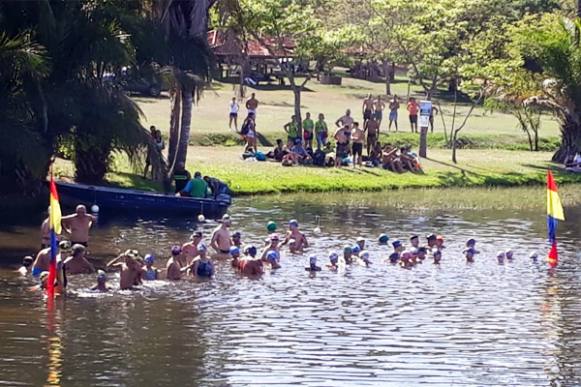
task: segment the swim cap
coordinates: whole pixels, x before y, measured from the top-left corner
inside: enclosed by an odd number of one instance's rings
[[[513,254],[513,253],[512,249],[508,249],[505,251],[505,255],[508,256],[510,255],[511,257]]]
[[[232,238],[241,238],[241,232],[239,231],[237,231],[232,234]]]
[[[107,275],[106,275],[105,271],[101,270],[98,270],[97,273],[97,280],[100,281],[105,281],[107,279]]]
[[[357,245],[353,245],[355,246],[352,246],[351,250],[353,254],[358,254],[361,250],[359,246]]]
[[[238,247],[234,246],[233,246],[229,248],[229,253],[231,256],[240,255],[240,249]]]
[[[419,237],[418,235],[413,235],[410,237],[410,241],[416,239],[420,238]]]
[[[386,234],[381,234],[379,237],[379,243],[382,245],[386,245],[388,243],[389,239],[388,235]]]
[[[529,254],[529,258],[532,259],[536,259],[538,258],[538,254],[536,252],[532,252]]]
[[[257,248],[253,245],[249,245],[245,247],[244,252],[244,253],[252,256],[256,255],[257,251]]]
[[[275,232],[277,228],[277,226],[275,222],[273,221],[269,221],[266,227],[268,232],[271,233]]]
[[[149,254],[147,254],[144,258],[144,262],[147,264],[153,264],[155,259],[153,255]]]
[[[366,240],[366,239],[362,237],[358,237],[356,240],[356,242],[365,242]]]
[[[278,262],[279,260],[279,255],[277,252],[277,251],[272,250],[268,252],[266,257],[269,262]]]
[[[58,246],[60,250],[67,250],[71,248],[71,243],[68,241],[61,241]]]
[[[498,251],[496,256],[498,257],[496,258],[500,258],[500,257],[504,258],[505,256],[505,252],[503,251]]]
[[[438,235],[436,238],[436,240],[444,242],[444,237],[442,235]]]
[[[346,254],[350,254],[354,251],[352,251],[352,247],[348,245],[344,247],[343,252]]]
[[[427,235],[426,238],[429,241],[438,239],[437,238],[437,236],[436,235],[432,233],[432,234]]]
[[[313,254],[309,256],[309,261],[310,265],[316,265],[317,261],[317,256]]]
[[[34,262],[34,258],[31,256],[25,256],[23,259],[22,265],[26,267],[29,267]]]
[[[196,238],[201,238],[203,235],[201,231],[196,231],[191,235],[190,239],[194,240],[192,239]]]
[[[329,259],[331,263],[336,263],[338,261],[338,257],[339,258],[337,253],[333,252],[329,254]]]
[[[362,259],[365,261],[368,261],[370,257],[370,255],[368,251],[365,250],[361,252],[360,257]]]
[[[207,248],[205,244],[204,243],[200,243],[197,247],[198,252],[203,253],[207,251]]]
[[[395,240],[392,242],[392,246],[395,248],[401,247],[402,245],[401,241],[397,240]]]
[[[176,256],[180,254],[181,254],[181,247],[177,245],[176,245],[172,247],[171,252],[172,255]]]
[[[472,238],[468,240],[467,239],[466,246],[474,245],[476,242],[476,240]]]
[[[295,219],[293,219],[289,221],[289,226],[292,227],[299,227],[299,224],[297,220]]]

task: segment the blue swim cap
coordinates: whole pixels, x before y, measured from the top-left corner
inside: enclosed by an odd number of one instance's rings
[[[338,257],[339,258],[337,253],[333,252],[329,254],[329,259],[331,263],[334,263],[338,261]]]
[[[352,253],[354,254],[358,254],[361,250],[359,246],[358,245],[354,245],[351,249]]]
[[[379,243],[382,245],[386,245],[388,243],[389,239],[388,235],[386,234],[381,234],[379,237]]]
[[[392,243],[393,247],[396,248],[401,247],[402,245],[401,241],[397,240],[394,240]]]
[[[272,250],[267,253],[267,260],[270,262],[278,262],[279,260],[279,255],[277,251]]]
[[[229,254],[232,256],[236,255],[240,255],[240,249],[238,247],[234,246],[232,246],[229,251]]]
[[[313,254],[309,256],[309,261],[310,265],[316,265],[317,261],[317,256]]]
[[[299,225],[298,221],[295,219],[293,219],[289,221],[289,226],[296,227],[300,226]]]
[[[200,243],[197,247],[198,252],[203,253],[201,252],[206,252],[207,250],[207,248],[205,244],[204,243]]]
[[[155,259],[153,255],[149,254],[147,254],[144,258],[144,262],[147,264],[153,264]]]
[[[362,253],[361,251],[360,258],[366,261],[369,260],[370,257],[369,252],[365,251],[363,251]]]

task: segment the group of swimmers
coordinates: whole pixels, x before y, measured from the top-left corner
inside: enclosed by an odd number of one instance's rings
[[[103,270],[98,270],[87,260],[88,233],[92,223],[92,216],[86,213],[84,206],[78,206],[75,214],[63,218],[63,223],[71,228],[65,228],[72,236],[83,237],[72,244],[66,241],[61,241],[58,246],[56,286],[62,291],[66,288],[68,275],[97,273],[97,283],[91,290],[103,292],[108,291],[106,271],[119,270],[119,289],[124,290],[134,289],[145,281],[165,279],[171,281],[178,281],[188,277],[201,279],[214,277],[215,271],[214,260],[229,260],[233,268],[244,276],[260,276],[266,269],[275,270],[281,268],[281,251],[287,247],[289,254],[302,254],[310,247],[306,236],[300,229],[298,221],[294,220],[289,221],[286,233],[282,236],[277,233],[277,224],[271,221],[267,225],[268,237],[260,245],[244,244],[240,232],[230,232],[232,222],[229,215],[224,215],[216,228],[212,232],[209,245],[204,242],[203,231],[195,231],[188,242],[171,247],[171,255],[163,270],[155,266],[155,257],[149,254],[142,257],[137,250],[127,250],[106,264]],[[429,259],[436,265],[440,263],[445,246],[442,235],[431,234],[426,236],[424,245],[418,235],[411,235],[407,248],[401,240],[395,240],[391,242],[393,250],[384,262],[406,268],[410,268]],[[337,270],[348,265],[370,266],[372,262],[368,249],[368,240],[360,237],[353,244],[345,245],[341,253],[329,252],[326,268],[330,270]],[[25,257],[21,271],[24,275],[30,271],[32,276],[39,279],[41,288],[46,288],[51,252],[49,247],[43,247],[35,258]],[[469,239],[463,252],[467,262],[474,262],[475,256],[479,254],[475,239]],[[323,270],[318,264],[320,258],[315,254],[310,254],[305,270],[311,272]],[[498,264],[503,264],[505,260],[511,261],[514,255],[511,249],[497,253]],[[387,234],[381,234],[378,239],[379,246],[387,246],[390,240]],[[538,256],[534,253],[529,256],[535,261]],[[61,259],[63,254],[69,254],[67,258]]]

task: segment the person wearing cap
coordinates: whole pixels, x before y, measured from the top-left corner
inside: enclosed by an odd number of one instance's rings
[[[232,259],[231,263],[233,267],[238,268],[239,261],[241,256],[241,252],[239,247],[235,246],[232,246],[230,249],[230,256]]]
[[[280,250],[280,238],[278,234],[276,233],[272,233],[274,234],[271,234],[268,242],[267,243],[260,256],[260,259],[265,262],[268,262],[267,257],[268,253],[272,251],[276,251],[278,254]]]
[[[280,261],[280,255],[279,251],[275,250],[271,250],[266,253],[266,254],[264,262],[266,262],[270,264],[271,269],[277,269],[281,268]]]
[[[365,250],[366,241],[365,238],[361,237],[358,237],[356,240],[356,244],[357,244],[360,250],[361,251]]]
[[[185,269],[193,276],[200,278],[211,278],[214,274],[214,266],[207,253],[207,248],[205,244],[202,243],[198,245],[198,250],[199,254],[197,258],[195,258],[191,265]],[[181,270],[184,271],[184,269]]]
[[[442,253],[440,250],[436,249],[432,249],[432,253],[433,261],[434,264],[440,264],[441,259],[442,257]]]
[[[499,265],[500,265],[504,264],[505,254],[505,252],[503,251],[499,251],[496,256]]]
[[[471,238],[466,241],[466,248],[473,248],[475,249],[476,244],[476,240],[472,238]]]
[[[474,257],[476,253],[476,250],[472,248],[469,248],[464,251],[464,252],[466,260],[469,263],[473,263],[474,261]]]
[[[202,174],[197,170],[194,175],[194,178],[189,181],[186,185],[183,190],[181,190],[177,196],[199,198],[205,198],[209,196],[209,188],[207,182],[202,178]]]
[[[437,236],[434,234],[430,234],[426,236],[427,242],[427,250],[430,250],[436,247],[436,242]]]
[[[338,269],[339,257],[337,253],[333,252],[332,251],[329,255],[329,262],[326,266],[329,270],[333,271],[337,271]]]
[[[171,255],[170,259],[166,262],[166,279],[173,281],[177,281],[181,279],[182,273],[182,268],[189,266],[187,265],[182,266],[180,263],[180,256],[182,253],[181,247],[176,245],[172,247],[171,251]],[[196,250],[197,253],[197,247]]]
[[[142,272],[141,266],[137,259],[138,252],[134,250],[128,250],[112,260],[107,264],[107,268],[116,268],[120,269],[120,290],[133,290],[135,285],[140,283]]]
[[[399,263],[402,268],[410,268],[414,266],[414,262],[413,255],[410,251],[405,251],[401,254],[400,258]]]
[[[309,266],[304,268],[306,269],[304,270],[311,272],[316,272],[321,271],[321,267],[317,266],[317,256],[313,254],[309,256]]]
[[[44,271],[49,271],[50,262],[51,256],[51,247],[46,248],[42,249],[38,252],[31,269],[32,277],[39,278],[40,273]],[[71,247],[68,241],[61,241],[57,246],[57,252],[56,250],[57,257],[57,261],[60,261],[60,252],[67,250]]]
[[[237,262],[236,268],[240,271],[241,274],[249,276],[257,276],[263,274],[263,261],[259,259],[256,259],[257,251],[256,246],[250,245],[245,247],[244,252],[244,256],[239,258]],[[234,247],[230,250],[234,249],[237,247]]]
[[[107,276],[104,270],[98,270],[96,280],[97,280],[97,284],[91,288],[92,291],[103,292],[108,292],[111,288],[107,286]]]
[[[400,240],[396,240],[392,242],[393,250],[389,257],[389,262],[393,264],[395,264],[400,260],[402,251],[403,251],[403,245]]]
[[[216,227],[212,234],[210,245],[217,253],[212,256],[215,258],[228,258],[232,244],[231,235],[229,229],[231,225],[231,219],[229,215],[225,214],[222,218],[218,227]]]
[[[427,253],[427,249],[424,247],[421,247],[414,249],[415,253],[415,262],[418,263],[422,263],[426,258]]]
[[[370,259],[370,255],[368,251],[364,250],[360,252],[359,255],[356,260],[356,263],[361,266],[369,267],[371,263]]]
[[[514,253],[513,253],[512,249],[507,249],[505,252],[505,256],[508,261],[512,261],[514,257]]]
[[[87,274],[94,273],[95,269],[93,265],[86,259],[85,255],[86,249],[83,245],[76,244],[72,246],[72,252],[71,256],[67,257],[64,262],[64,266],[66,273],[70,275],[81,274]]]
[[[295,239],[291,239],[288,241],[289,251],[292,254],[300,254],[303,252],[302,249],[300,249],[299,250],[297,241]]]
[[[20,275],[25,276],[29,273],[29,269],[32,265],[35,259],[31,256],[25,256],[22,261],[22,265],[17,271]]]
[[[438,235],[436,238],[436,243],[435,247],[441,250],[445,248],[444,243],[444,237],[442,235]]]
[[[62,217],[62,226],[65,231],[70,234],[71,245],[80,244],[88,248],[89,236],[89,232],[95,219],[93,215],[87,213],[86,207],[83,205],[78,205],[74,214],[68,215]]]
[[[361,251],[360,245],[356,244],[351,247],[351,252],[353,256],[358,257]]]
[[[285,237],[285,239],[281,244],[282,247],[290,242],[290,240],[294,240],[296,244],[295,249],[297,251],[302,251],[306,248],[308,248],[308,242],[306,237],[300,230],[298,221],[294,219],[289,221],[289,228]]]
[[[342,260],[345,265],[349,265],[352,264],[353,260],[353,255],[352,246],[346,245],[343,249],[343,256]]]
[[[241,238],[241,232],[239,231],[237,231],[233,233],[232,236],[231,244],[236,247],[241,248],[243,244]]]
[[[419,248],[419,236],[417,235],[412,235],[410,238],[410,243],[413,249],[414,248]]]
[[[389,240],[389,238],[387,234],[381,234],[378,239],[379,244],[382,245],[387,245]]]
[[[187,266],[191,264],[194,258],[198,256],[197,246],[201,243],[203,239],[203,235],[202,231],[196,231],[190,236],[190,241],[183,244],[181,248],[181,257],[183,257],[183,262],[179,262],[182,267]]]
[[[142,279],[150,281],[159,279],[159,270],[155,267],[153,265],[155,261],[155,257],[151,254],[147,254],[144,258],[144,266],[142,269]]]
[[[529,254],[529,258],[534,262],[536,262],[538,258],[538,256],[537,252],[532,252]]]

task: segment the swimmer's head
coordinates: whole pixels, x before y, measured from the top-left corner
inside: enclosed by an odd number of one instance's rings
[[[387,234],[381,234],[379,237],[379,244],[382,245],[387,245],[389,238]]]
[[[71,243],[68,241],[61,241],[58,246],[60,250],[65,251],[70,249],[71,247]]]
[[[505,252],[505,256],[508,260],[509,259],[513,258],[513,254],[514,254],[512,250],[513,249],[507,249]]]
[[[46,284],[49,276],[49,272],[48,271],[44,271],[40,273],[39,278],[41,286],[41,288],[46,288]]]
[[[432,243],[436,241],[437,237],[435,234],[428,234],[426,237],[428,243]]]
[[[196,231],[191,235],[190,239],[193,241],[200,241],[202,239],[203,235],[202,231]]]
[[[232,239],[235,240],[240,240],[241,238],[241,232],[239,231],[237,231],[232,234]]]
[[[405,261],[406,260],[411,260],[413,258],[413,254],[409,251],[402,252],[401,259]]]
[[[278,262],[279,257],[276,251],[269,251],[266,257],[268,261],[272,263],[277,262]]]
[[[370,260],[370,256],[369,252],[364,250],[360,254],[360,258],[365,262],[369,262]]]
[[[335,264],[337,263],[339,258],[337,253],[333,252],[329,254],[329,260],[331,264]]]
[[[80,244],[76,244],[72,246],[72,255],[76,257],[79,256],[80,256],[85,253],[86,250],[84,246]]]
[[[294,239],[290,239],[289,242],[289,246],[292,248],[296,248],[296,240]]]
[[[436,243],[440,245],[443,245],[444,241],[444,237],[442,235],[438,235],[436,238]]]
[[[280,240],[279,235],[276,233],[274,233],[270,235],[270,241],[273,243],[278,243]]]
[[[343,251],[344,255],[351,255],[353,253],[352,248],[351,246],[347,245],[348,246],[344,246]]]
[[[359,254],[361,250],[360,246],[356,244],[357,245],[352,246],[351,250],[353,255],[354,253],[355,255]]]
[[[427,253],[427,249],[425,247],[421,247],[417,249],[417,256],[424,258]]]
[[[207,247],[204,243],[200,243],[197,247],[198,252],[201,254],[206,253],[207,251]]]
[[[498,251],[496,257],[500,260],[505,258],[505,252],[503,251]]]
[[[392,242],[392,245],[394,249],[398,249],[402,247],[402,245],[401,241],[397,240],[396,240]]]
[[[97,282],[101,283],[105,283],[107,279],[107,275],[106,275],[105,271],[101,270],[98,270],[97,273]]]
[[[313,254],[309,256],[309,263],[311,266],[315,266],[317,263],[317,256]]]
[[[295,219],[293,219],[289,221],[289,228],[294,229],[298,228],[299,226],[299,224],[297,220]]]
[[[180,255],[182,250],[181,251],[181,247],[177,245],[176,245],[171,248],[171,253],[173,257]]]
[[[538,258],[538,254],[536,252],[532,252],[529,254],[529,258],[532,260],[537,260]]]
[[[225,225],[226,226],[230,226],[232,224],[231,217],[227,214],[226,214],[222,216],[221,223]]]
[[[77,211],[75,211],[77,215],[85,215],[87,211],[85,206],[81,204],[79,205],[77,205],[76,210]]]
[[[232,246],[229,250],[229,252],[230,256],[234,258],[238,258],[240,255],[240,249],[238,247],[234,246]]]
[[[254,258],[256,256],[257,252],[257,248],[253,245],[249,245],[245,247],[244,252],[245,254],[250,256]]]
[[[22,265],[22,266],[26,267],[30,267],[34,261],[34,258],[31,256],[26,256],[23,258]]]
[[[144,261],[146,265],[153,265],[153,264],[155,260],[154,256],[150,254],[148,254],[144,257]]]
[[[474,247],[476,243],[476,240],[472,238],[468,240],[467,239],[466,246],[467,247]]]
[[[276,231],[277,227],[276,223],[273,221],[269,221],[266,227],[268,232],[270,233],[274,233]]]
[[[419,236],[417,235],[412,235],[410,238],[410,243],[413,245],[415,245],[419,243]]]

